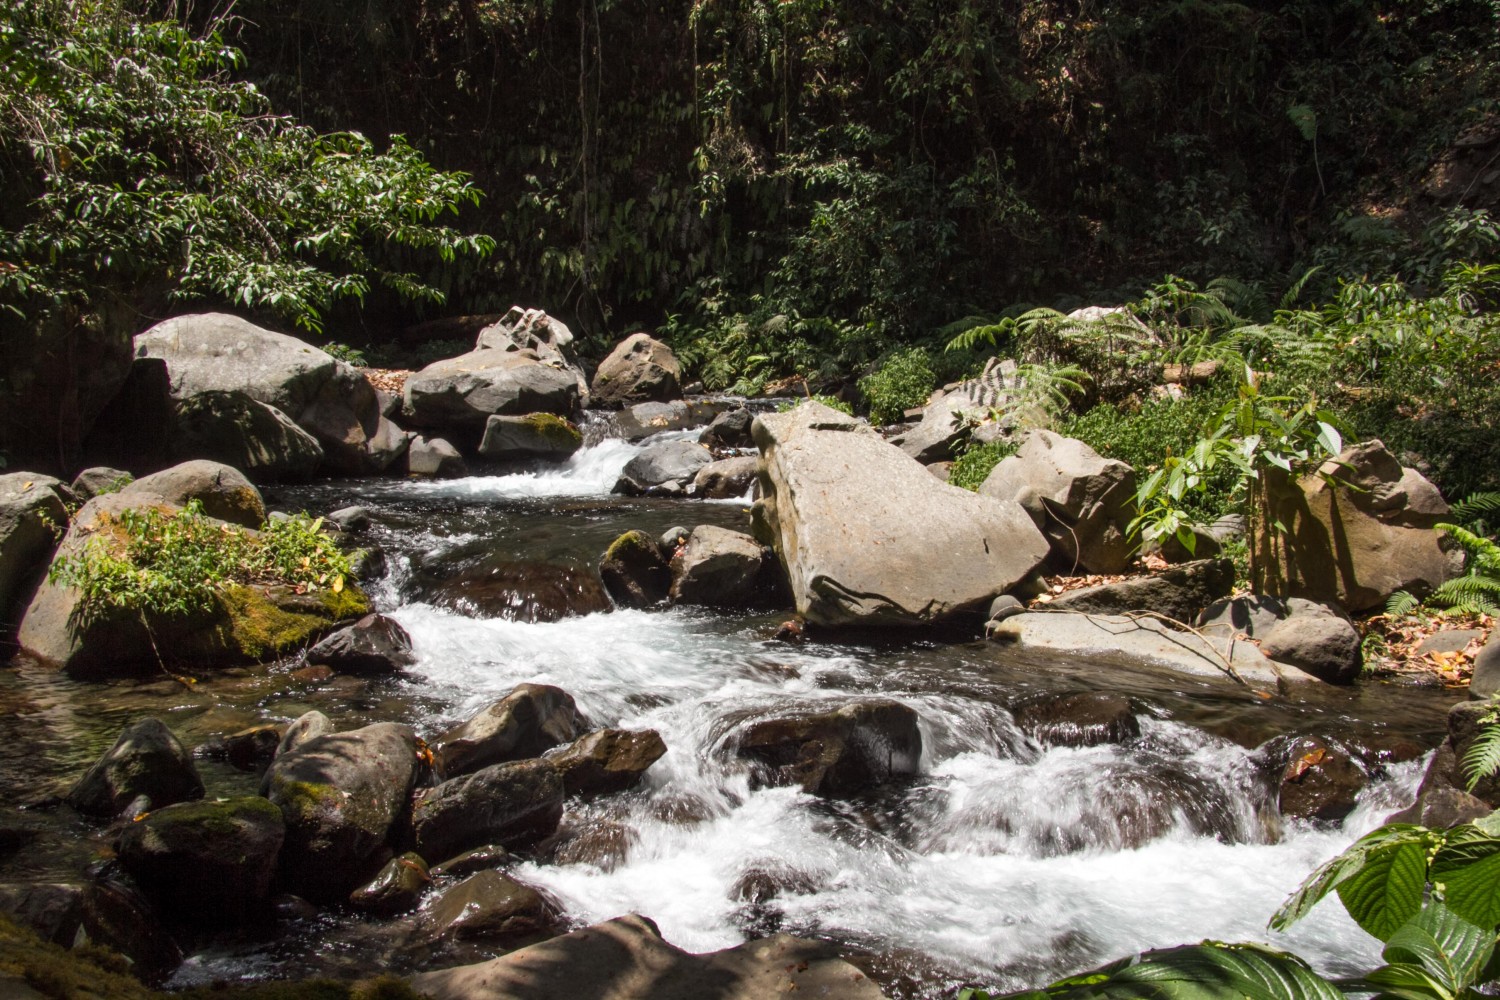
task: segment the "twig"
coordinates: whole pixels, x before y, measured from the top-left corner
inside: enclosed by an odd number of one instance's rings
[[[1219,651],[1214,640],[1199,629],[1166,615],[1152,611],[1135,611],[1113,616],[1098,615],[1065,608],[1027,608],[1028,613],[1053,613],[1081,615],[1099,627],[1108,630],[1107,626],[1116,623],[1100,620],[1108,617],[1123,618],[1133,622],[1148,618],[1157,620],[1194,635],[1201,639],[1219,662],[1216,666],[1232,679],[1249,690],[1259,693],[1259,689],[1255,688],[1241,676],[1233,665],[1231,658],[1236,638],[1231,636],[1226,652]]]

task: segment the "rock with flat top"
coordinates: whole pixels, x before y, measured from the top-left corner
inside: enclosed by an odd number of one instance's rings
[[[681,366],[669,347],[641,331],[626,338],[600,363],[590,387],[593,405],[615,406],[648,401],[667,401],[681,396]]]
[[[1184,624],[1194,622],[1207,607],[1230,594],[1234,581],[1234,565],[1227,559],[1201,560],[1172,567],[1159,573],[1067,592],[1051,599],[1048,608],[1105,615],[1124,614],[1140,611],[1154,612]]]

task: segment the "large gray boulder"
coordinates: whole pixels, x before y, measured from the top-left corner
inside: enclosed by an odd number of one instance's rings
[[[324,461],[324,450],[317,440],[281,411],[238,391],[208,390],[178,401],[172,451],[182,459],[207,459],[239,469],[251,479],[262,483],[309,479]]]
[[[582,446],[583,436],[576,426],[566,419],[551,413],[534,413],[522,415],[493,415],[488,418],[478,451],[482,456],[499,460],[534,459],[563,460],[575,453]]]
[[[424,973],[413,978],[413,989],[432,1000],[518,1000],[547,997],[587,997],[591,1000],[707,1000],[758,1000],[780,996],[820,997],[841,1000],[882,1000],[882,991],[862,972],[839,957],[834,945],[779,935],[708,954],[694,956],[663,941],[655,924],[643,916],[632,914],[551,939],[483,963]]]
[[[788,576],[798,612],[816,625],[924,625],[973,609],[981,609],[1035,572],[1049,551],[1048,543],[1019,505],[946,485],[863,423],[816,402],[806,402],[786,413],[762,415],[753,426],[760,452],[759,495],[752,517],[756,537],[774,548]]]
[[[412,806],[412,830],[417,851],[425,857],[450,858],[474,848],[495,844],[511,849],[532,844],[554,833],[562,817],[564,789],[561,772],[546,759],[528,759],[492,765],[443,783],[418,795]]]
[[[147,718],[125,729],[112,747],[94,763],[66,795],[66,802],[80,812],[95,816],[113,817],[138,800],[144,800],[145,809],[158,809],[172,804],[203,797],[204,786],[189,753],[166,726],[157,719]]]
[[[571,695],[556,686],[537,684],[520,684],[504,698],[430,741],[435,765],[440,774],[448,778],[473,772],[493,764],[538,756],[553,747],[572,742],[585,732],[587,724]]]
[[[712,453],[705,447],[692,441],[670,440],[649,445],[627,463],[614,487],[613,492],[632,496],[645,495],[683,495],[694,482],[698,472],[713,461]]]
[[[342,902],[358,887],[368,882],[392,856],[391,839],[395,823],[406,815],[418,771],[417,740],[410,727],[390,723],[378,723],[357,730],[315,737],[276,757],[265,777],[265,794],[281,811],[287,827],[280,864],[283,881],[300,895],[317,902]]]
[[[11,613],[12,607],[21,597],[21,591],[47,560],[68,524],[68,515],[63,501],[67,488],[55,478],[27,472],[0,475],[0,628],[16,620]]]
[[[668,346],[643,332],[637,332],[619,343],[597,368],[591,387],[593,405],[613,406],[652,401],[667,401],[681,396],[681,366]]]
[[[669,563],[673,579],[669,595],[674,603],[716,606],[743,606],[752,599],[765,559],[762,545],[748,534],[712,525],[698,525],[690,533],[686,544],[677,548]]]
[[[1260,645],[1262,653],[1276,661],[1293,665],[1331,683],[1351,683],[1359,676],[1362,666],[1362,641],[1358,630],[1349,620],[1317,605],[1312,605],[1312,609],[1300,610],[1262,633]]]
[[[1136,478],[1133,469],[1126,463],[1101,457],[1085,443],[1043,429],[1029,432],[1016,453],[998,463],[980,487],[980,494],[1017,501],[1049,539],[1057,566],[1097,574],[1117,574],[1127,567],[1133,547],[1126,534],[1134,513]]]
[[[441,478],[460,478],[468,475],[467,466],[457,448],[445,439],[415,436],[409,444],[407,455],[407,471],[410,476]]]
[[[161,358],[167,362],[172,400],[179,403],[204,391],[238,391],[280,411],[317,439],[324,450],[327,468],[342,473],[379,472],[391,464],[404,448],[405,439],[382,414],[375,390],[357,369],[294,337],[266,330],[234,315],[211,313],[180,316],[164,321],[134,338],[135,358]]]

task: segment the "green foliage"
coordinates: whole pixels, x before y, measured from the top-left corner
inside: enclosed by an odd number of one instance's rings
[[[1488,528],[1483,518],[1500,510],[1500,494],[1480,492],[1452,506],[1451,513],[1457,520],[1468,520],[1470,524],[1440,523],[1434,527],[1452,538],[1466,555],[1465,574],[1443,582],[1423,601],[1404,591],[1393,594],[1386,604],[1386,614],[1397,617],[1410,613],[1423,604],[1461,614],[1500,615],[1500,547],[1491,535],[1481,534]]]
[[[948,484],[974,491],[978,490],[995,466],[1018,450],[1018,443],[1006,439],[967,447],[954,462],[949,472]]]
[[[1481,728],[1465,754],[1461,762],[1467,777],[1466,790],[1472,792],[1481,780],[1500,771],[1500,701],[1492,696],[1485,711],[1477,721]]]
[[[304,515],[270,519],[260,532],[253,532],[206,517],[199,501],[171,514],[155,507],[125,510],[104,524],[81,552],[57,559],[49,571],[49,580],[79,590],[78,616],[85,622],[122,612],[147,618],[189,616],[210,610],[218,594],[238,584],[277,583],[308,590],[342,591],[351,571],[348,559],[321,529],[321,520]]]
[[[890,424],[901,420],[905,411],[925,403],[936,383],[936,377],[930,365],[928,353],[923,348],[911,348],[896,353],[887,358],[876,371],[860,380],[859,387],[868,404],[871,422],[879,425]]]
[[[853,407],[848,402],[833,396],[814,394],[803,400],[794,400],[783,402],[778,405],[778,412],[786,412],[795,408],[805,401],[813,401],[853,417]]]
[[[346,344],[338,342],[328,342],[321,347],[323,351],[336,359],[344,362],[356,368],[367,367],[369,362],[364,351]]]

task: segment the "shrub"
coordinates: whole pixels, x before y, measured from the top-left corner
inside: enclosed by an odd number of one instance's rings
[[[877,424],[888,424],[900,420],[905,410],[922,405],[927,399],[937,382],[926,349],[911,348],[892,355],[873,373],[860,380],[859,387],[868,402],[871,422]]]
[[[950,470],[948,480],[949,484],[976,492],[996,465],[1005,458],[1016,453],[1019,444],[1012,441],[995,441],[967,448],[956,460]]]

